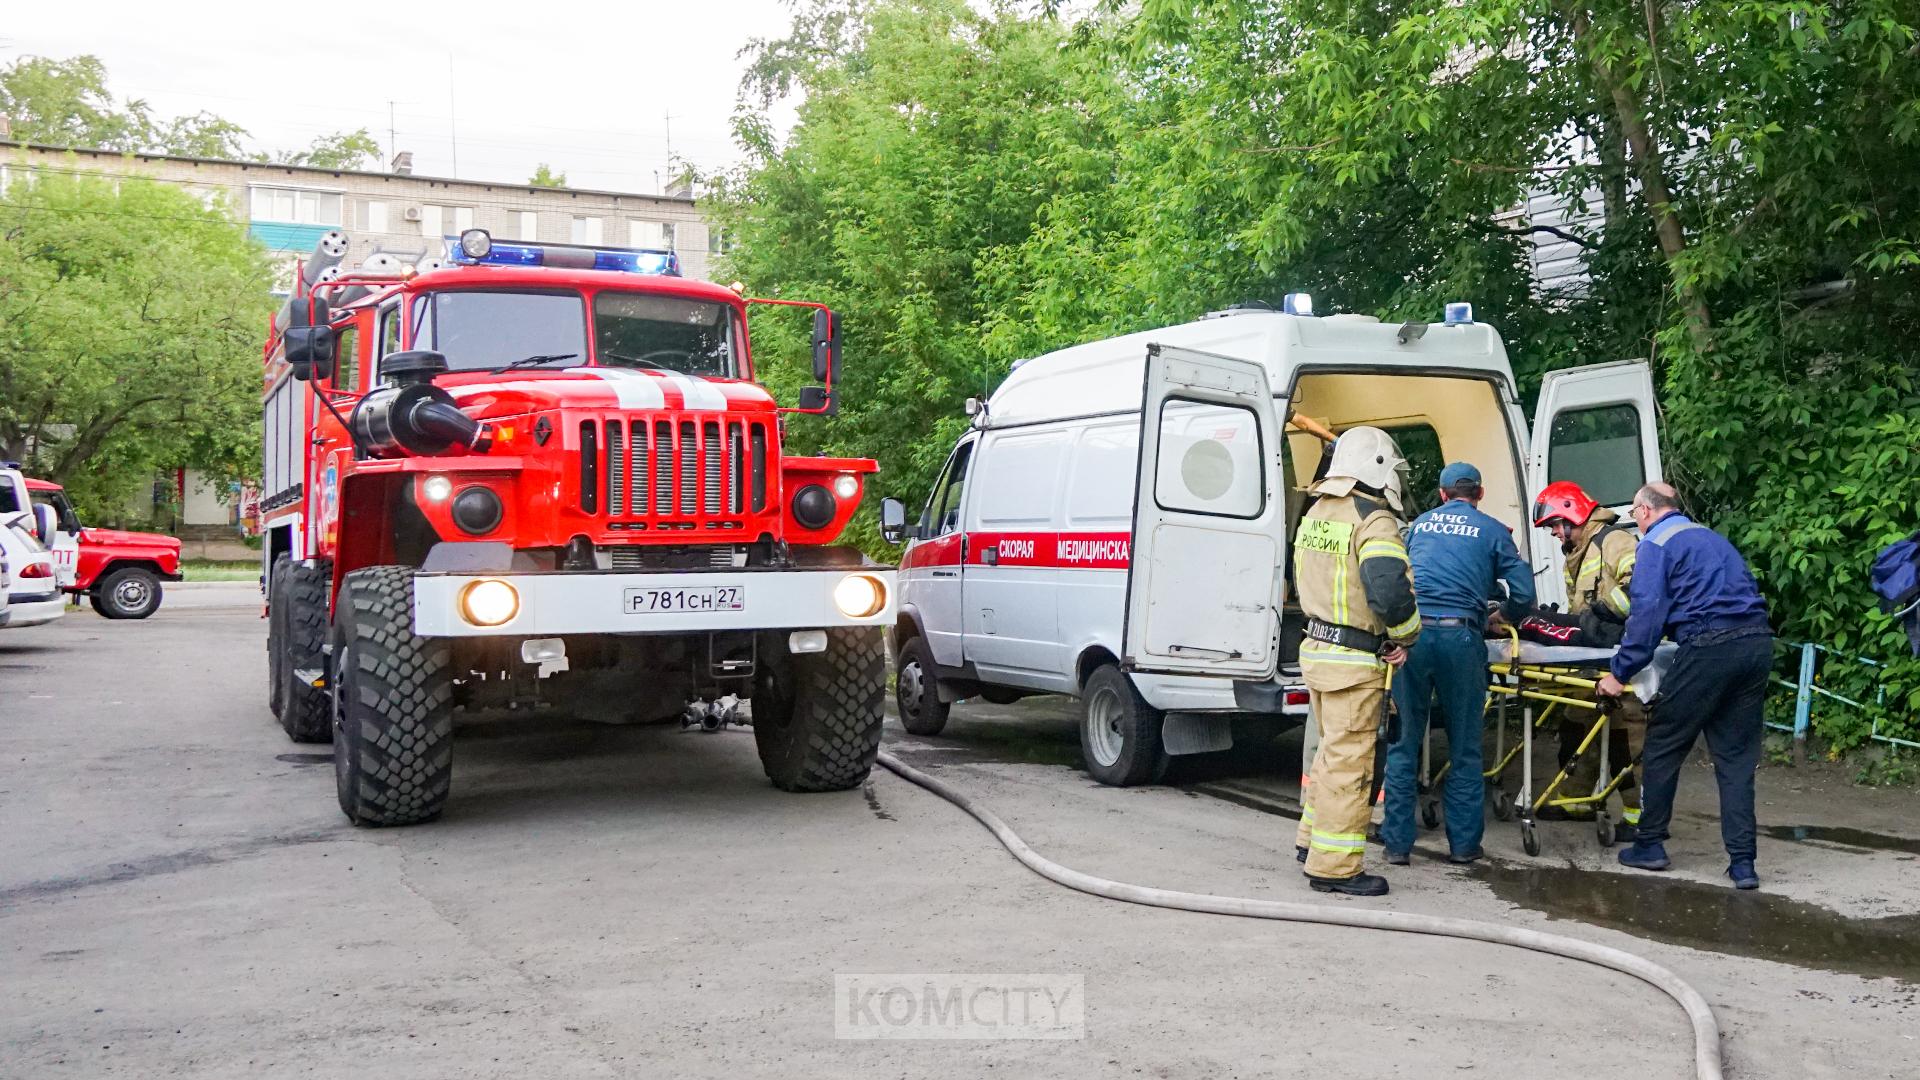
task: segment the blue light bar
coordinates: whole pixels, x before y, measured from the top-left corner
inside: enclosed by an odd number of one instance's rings
[[[494,240],[485,256],[475,258],[463,252],[459,237],[447,236],[446,240],[447,260],[458,265],[491,265],[601,270],[665,276],[682,276],[677,253],[662,250],[602,248],[505,243]]]
[[[1287,293],[1283,298],[1283,311],[1289,314],[1301,316],[1313,316],[1313,306],[1310,294],[1304,293]]]
[[[1470,325],[1474,323],[1474,318],[1471,304],[1466,302],[1452,302],[1446,304],[1444,308],[1444,325],[1451,326]]]

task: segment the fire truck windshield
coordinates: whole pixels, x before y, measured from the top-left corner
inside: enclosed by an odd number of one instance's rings
[[[585,357],[586,307],[578,293],[566,291],[451,290],[426,294],[415,302],[413,346],[443,352],[452,370],[498,369],[529,356],[571,353]],[[727,377],[735,374],[738,335],[732,310],[723,303],[646,293],[599,291],[593,302],[594,357],[599,365],[672,370],[694,375]]]

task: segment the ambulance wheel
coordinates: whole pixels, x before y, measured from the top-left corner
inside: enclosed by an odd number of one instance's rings
[[[1437,800],[1431,799],[1423,799],[1421,807],[1421,821],[1425,828],[1431,830],[1437,828],[1440,823],[1440,810]]]
[[[331,700],[327,690],[315,688],[294,674],[298,670],[318,671],[323,668],[327,621],[327,597],[331,579],[330,562],[288,563],[276,569],[276,590],[270,598],[270,637],[273,623],[279,626],[274,681],[279,697],[275,712],[290,739],[297,743],[323,743],[331,740],[333,724]]]
[[[1615,841],[1615,831],[1610,818],[1607,814],[1601,813],[1596,816],[1596,838],[1600,847],[1609,848],[1613,846]]]
[[[1531,822],[1522,823],[1522,845],[1527,855],[1536,856],[1540,855],[1541,845],[1535,827]]]
[[[137,567],[129,567],[113,572],[96,584],[90,595],[90,602],[95,611],[105,618],[118,620],[147,618],[159,608],[162,598],[160,580],[151,571]]]
[[[339,802],[348,819],[357,826],[394,826],[424,823],[439,817],[450,792],[452,769],[453,700],[452,651],[447,639],[422,638],[413,634],[412,568],[384,566],[353,571],[342,582],[331,636],[330,679],[334,726],[334,760]]]
[[[786,650],[787,633],[763,635],[752,698],[753,730],[763,769],[775,787],[792,792],[819,792],[852,789],[865,781],[877,756],[884,724],[885,676],[884,631],[877,628],[826,629],[827,648],[820,653],[791,654]]]
[[[899,650],[896,663],[896,704],[903,727],[911,734],[923,736],[938,736],[949,719],[950,705],[940,700],[930,650],[923,638],[914,637]]]
[[[1513,815],[1514,806],[1512,794],[1503,789],[1496,791],[1493,800],[1493,813],[1496,819],[1502,821],[1510,820]]]
[[[1080,731],[1084,762],[1088,772],[1096,781],[1113,786],[1132,786],[1153,781],[1165,772],[1168,759],[1162,747],[1163,712],[1150,706],[1139,694],[1128,677],[1111,663],[1097,668],[1083,687]]]

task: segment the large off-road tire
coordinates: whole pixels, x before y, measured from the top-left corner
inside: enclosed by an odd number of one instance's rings
[[[1169,760],[1163,749],[1162,734],[1163,712],[1149,705],[1118,666],[1108,663],[1094,670],[1083,687],[1080,733],[1085,767],[1090,775],[1099,782],[1114,786],[1133,786],[1158,780],[1166,771]]]
[[[837,791],[857,787],[866,779],[878,753],[884,720],[885,666],[883,630],[879,628],[827,629],[827,649],[820,653],[793,655],[787,650],[788,633],[784,631],[763,635],[752,701],[753,727],[760,758],[767,775],[776,788],[797,792]]]
[[[895,690],[896,704],[903,727],[911,734],[923,736],[938,736],[949,719],[950,705],[940,700],[931,651],[923,638],[913,637],[897,653]]]
[[[162,597],[160,580],[152,571],[139,567],[128,567],[112,572],[96,583],[89,596],[92,608],[103,617],[116,620],[145,619],[159,609]]]
[[[422,638],[413,634],[412,569],[385,565],[354,571],[342,583],[332,627],[329,681],[333,704],[335,769],[340,806],[354,825],[387,826],[418,824],[438,818],[449,794],[452,774],[453,690],[450,643],[445,639]]]
[[[266,650],[269,679],[269,707],[276,719],[280,716],[284,705],[283,694],[283,682],[286,676],[286,669],[282,661],[285,614],[285,607],[280,603],[281,579],[290,560],[286,555],[276,556],[268,575],[267,595],[268,607],[268,621]]]
[[[294,674],[298,670],[323,670],[327,630],[327,602],[331,579],[330,562],[318,561],[311,563],[290,563],[276,573],[277,590],[270,600],[270,623],[278,624],[278,648],[273,661],[276,668],[274,683],[280,695],[274,710],[289,738],[296,743],[323,743],[332,740],[332,709],[330,692],[323,688],[317,689]]]

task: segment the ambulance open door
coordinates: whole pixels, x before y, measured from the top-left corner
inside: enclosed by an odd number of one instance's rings
[[[1152,344],[1147,354],[1122,648],[1122,668],[1133,672],[1266,680],[1276,674],[1285,553],[1285,504],[1280,467],[1280,433],[1266,371],[1259,363]]]
[[[1652,376],[1647,362],[1629,360],[1549,372],[1544,378],[1532,429],[1528,468],[1529,522],[1534,499],[1546,484],[1563,480],[1575,481],[1600,504],[1615,511],[1630,525],[1627,512],[1636,491],[1645,483],[1664,479]],[[1553,586],[1541,599],[1553,599],[1563,588],[1563,557],[1557,542],[1545,529],[1533,530],[1534,553],[1550,552],[1551,572],[1542,574],[1542,587]]]

